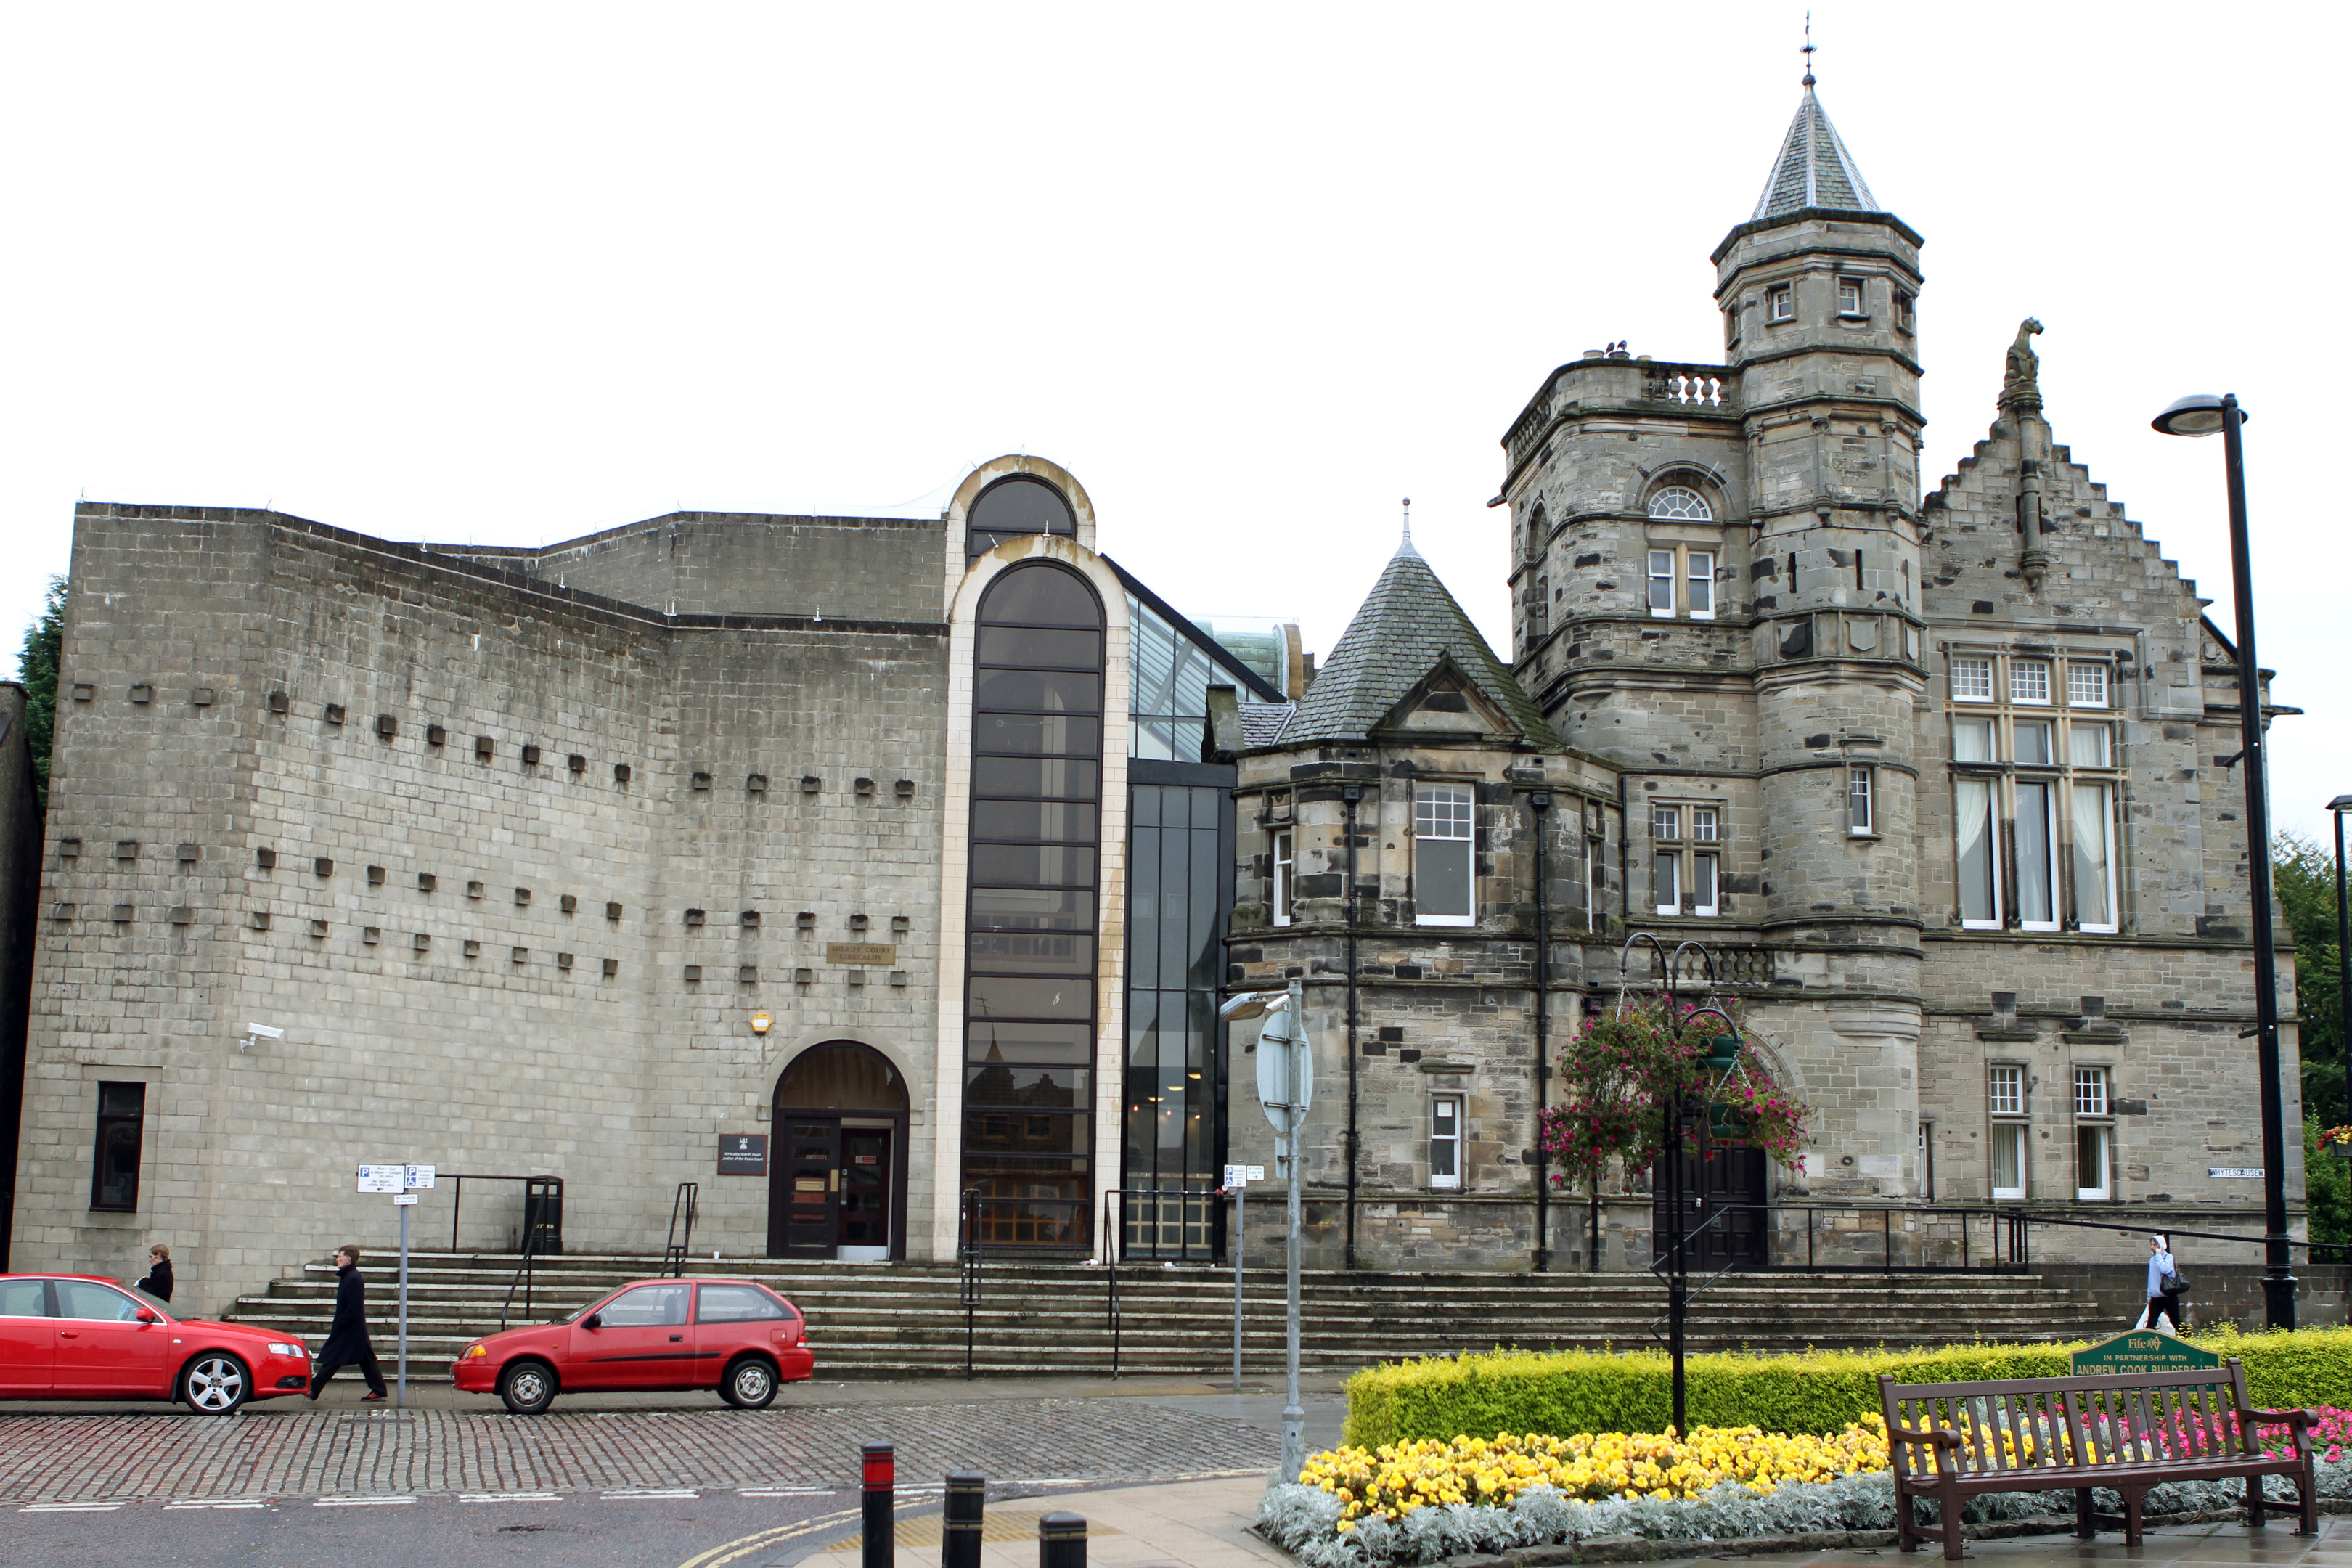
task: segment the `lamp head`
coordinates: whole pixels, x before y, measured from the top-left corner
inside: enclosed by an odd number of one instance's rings
[[[2340,814],[2352,810],[2352,793],[2337,796],[2328,804],[2326,809],[2333,813]]]
[[[1286,1007],[1288,1000],[1287,992],[1258,992],[1235,994],[1220,1005],[1219,1016],[1222,1021],[1235,1022],[1255,1018],[1273,1011],[1278,1011]]]
[[[2192,395],[2176,401],[2152,420],[2152,427],[2159,433],[2179,436],[2201,437],[2220,433],[2224,426],[2223,399],[2212,395]],[[2238,416],[2242,424],[2251,416],[2241,407]]]

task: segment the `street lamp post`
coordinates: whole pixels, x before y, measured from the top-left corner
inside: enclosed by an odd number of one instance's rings
[[[2295,1279],[2292,1275],[2284,1191],[2285,1155],[2265,771],[2241,430],[2246,416],[2233,395],[2185,396],[2151,421],[2160,434],[2200,437],[2221,432],[2225,440],[2225,469],[2231,544],[2245,824],[2248,856],[2264,1170],[2264,1288],[2268,1325],[2277,1330],[2295,1327]]]
[[[2338,973],[2337,1026],[2345,1059],[2347,1081],[2346,1121],[2352,1122],[2352,1026],[2347,1026],[2347,1012],[2352,1012],[2352,907],[2347,906],[2346,863],[2345,814],[2352,809],[2352,793],[2337,796],[2327,805],[2334,818],[2334,828],[2338,936]]]

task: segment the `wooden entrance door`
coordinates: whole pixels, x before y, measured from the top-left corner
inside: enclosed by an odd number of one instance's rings
[[[1767,1198],[1766,1156],[1761,1151],[1744,1145],[1714,1144],[1702,1131],[1694,1141],[1697,1147],[1683,1155],[1682,1184],[1686,1273],[1711,1274],[1733,1264],[1752,1265],[1766,1261],[1767,1213],[1762,1207]],[[1670,1239],[1671,1218],[1666,1199],[1666,1173],[1663,1163],[1654,1172],[1653,1260],[1664,1264]]]
[[[833,1258],[840,1231],[840,1149],[843,1131],[838,1119],[801,1114],[778,1122],[782,1147],[771,1163],[770,1255]]]
[[[893,1187],[891,1149],[894,1132],[888,1128],[845,1127],[841,1130],[841,1146],[838,1244],[844,1247],[887,1248],[890,1245],[890,1214]]]

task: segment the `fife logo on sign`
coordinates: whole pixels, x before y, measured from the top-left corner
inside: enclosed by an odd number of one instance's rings
[[[765,1176],[768,1173],[769,1136],[764,1134],[723,1134],[719,1137],[718,1173],[721,1175],[742,1175]]]
[[[2122,1374],[2137,1373],[2212,1369],[2223,1366],[2223,1357],[2158,1331],[2130,1331],[2072,1353],[2071,1371],[2077,1374]]]

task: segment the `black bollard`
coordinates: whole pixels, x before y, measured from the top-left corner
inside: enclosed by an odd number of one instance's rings
[[[1042,1517],[1039,1527],[1039,1568],[1087,1568],[1087,1521],[1081,1516],[1067,1512],[1054,1512]]]
[[[868,1443],[863,1446],[863,1514],[862,1568],[892,1568],[894,1554],[895,1448],[889,1443]]]
[[[976,1471],[956,1471],[946,1475],[941,1568],[980,1568],[983,1526],[985,1478]]]

